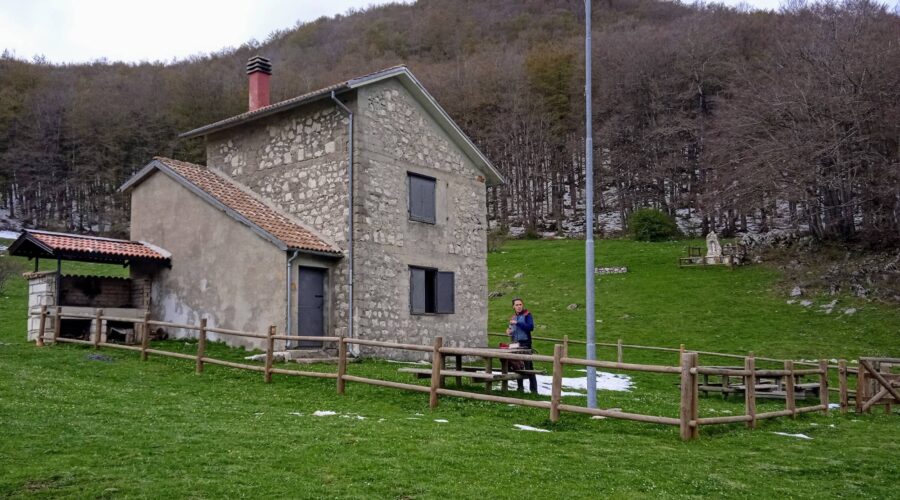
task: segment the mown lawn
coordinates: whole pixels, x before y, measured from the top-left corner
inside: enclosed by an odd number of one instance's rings
[[[17,497],[453,498],[840,497],[896,497],[899,415],[810,415],[764,422],[754,431],[739,425],[703,428],[701,440],[683,444],[675,428],[565,414],[558,424],[551,424],[545,411],[448,398],[429,412],[426,395],[348,383],[346,396],[336,396],[335,381],[278,376],[267,386],[260,374],[213,366],[197,377],[190,362],[156,357],[141,363],[136,353],[67,345],[39,348],[25,342],[25,285],[17,279],[0,297],[0,496]],[[686,242],[651,244],[606,240],[599,244],[599,266],[627,265],[631,272],[599,279],[598,339],[698,349],[794,358],[853,357],[862,354],[897,356],[898,310],[842,297],[831,315],[816,311],[833,297],[815,297],[812,308],[786,304],[776,273],[762,265],[738,269],[679,269],[674,263]],[[575,241],[509,242],[500,253],[490,254],[490,289],[506,294],[490,301],[492,331],[502,331],[512,296],[521,295],[539,322],[538,336],[583,338],[583,243]],[[677,415],[678,391],[676,376],[633,374],[633,392],[601,392],[600,406],[671,416]],[[349,373],[409,382],[395,364],[370,360],[350,365]],[[737,414],[743,405],[712,396],[701,400],[702,415]],[[626,361],[676,364],[675,354],[626,350]],[[245,352],[210,346],[216,357],[240,359]],[[193,342],[167,341],[163,347],[193,353]],[[513,423],[548,429],[549,433],[517,431]],[[803,433],[812,440],[777,435],[772,432]],[[600,356],[611,359],[614,351],[601,348]],[[858,309],[854,315],[840,314],[846,306]],[[585,398],[569,397],[567,403],[582,404]],[[538,350],[549,352],[550,344],[538,343]],[[325,409],[338,415],[312,416]],[[728,362],[701,358],[703,364]]]

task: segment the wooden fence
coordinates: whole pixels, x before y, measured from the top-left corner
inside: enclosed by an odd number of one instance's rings
[[[744,356],[744,369],[699,366],[699,353],[666,348],[652,349],[680,352],[678,366],[623,363],[622,358],[622,343],[612,344],[618,348],[617,361],[588,360],[568,356],[568,341],[554,345],[553,355],[504,353],[494,350],[443,346],[443,337],[437,337],[432,345],[407,344],[341,337],[310,337],[277,335],[275,327],[271,326],[265,334],[208,327],[205,318],[195,325],[150,320],[148,313],[141,319],[106,316],[98,309],[94,315],[64,314],[59,307],[51,314],[46,307],[41,307],[37,345],[44,345],[45,340],[127,350],[139,352],[143,361],[150,355],[165,356],[194,361],[196,373],[202,373],[205,363],[262,372],[266,383],[270,382],[273,374],[336,379],[338,394],[344,394],[347,381],[416,392],[428,393],[430,408],[437,407],[440,395],[524,406],[549,410],[551,421],[558,421],[562,412],[576,413],[679,427],[682,440],[697,439],[700,426],[744,422],[750,428],[754,428],[759,420],[819,411],[825,413],[829,411],[828,362],[822,359],[813,369],[796,369],[794,360],[784,361],[784,369],[756,369],[756,361],[764,358]],[[626,371],[665,374],[680,377],[679,415],[675,416],[650,415],[564,404],[561,399],[563,373],[566,365]],[[518,398],[448,389],[443,383],[446,376],[441,374],[445,356],[467,356],[538,362],[552,364],[552,384],[550,401]],[[432,361],[430,386],[362,377],[347,373],[348,348],[351,344],[430,353]],[[273,367],[274,340],[307,340],[338,343],[337,373],[281,369]],[[700,375],[742,377],[744,384],[744,414],[718,417],[699,417]],[[208,332],[266,340],[265,364],[261,366],[215,359],[205,355]],[[149,328],[158,326],[198,331],[197,355],[153,349],[149,346]],[[784,377],[786,384],[785,410],[757,413],[755,384],[759,377]],[[100,341],[103,320],[129,322],[142,326],[142,342],[140,347]],[[794,395],[795,376],[818,375],[818,405],[797,407]],[[97,321],[90,340],[59,337],[62,318],[90,319]],[[846,411],[849,392],[847,377],[850,372],[842,359],[839,365],[841,408]],[[45,337],[46,321],[52,318],[55,326],[50,337]]]

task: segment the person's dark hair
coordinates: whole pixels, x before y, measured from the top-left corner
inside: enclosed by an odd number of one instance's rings
[[[514,305],[516,301],[521,301],[523,304],[524,306],[524,301],[520,298],[518,297],[516,297],[512,299],[512,305]]]

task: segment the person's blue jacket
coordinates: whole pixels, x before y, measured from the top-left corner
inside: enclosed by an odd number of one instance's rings
[[[534,323],[532,315],[526,308],[521,314],[514,315],[511,319],[515,319],[515,324],[511,325],[513,329],[511,336],[511,342],[527,343],[527,347],[530,347],[532,339],[531,334],[534,328]]]

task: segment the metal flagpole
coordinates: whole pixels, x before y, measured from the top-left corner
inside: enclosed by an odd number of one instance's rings
[[[594,274],[594,246],[593,235],[594,225],[593,202],[593,158],[591,88],[592,77],[591,68],[591,0],[585,0],[585,105],[586,109],[585,128],[585,213],[586,217],[585,230],[585,273],[586,295],[586,359],[591,360],[596,360],[595,327],[595,297]],[[596,368],[589,366],[587,370],[587,407],[592,408],[597,408],[596,381]]]

